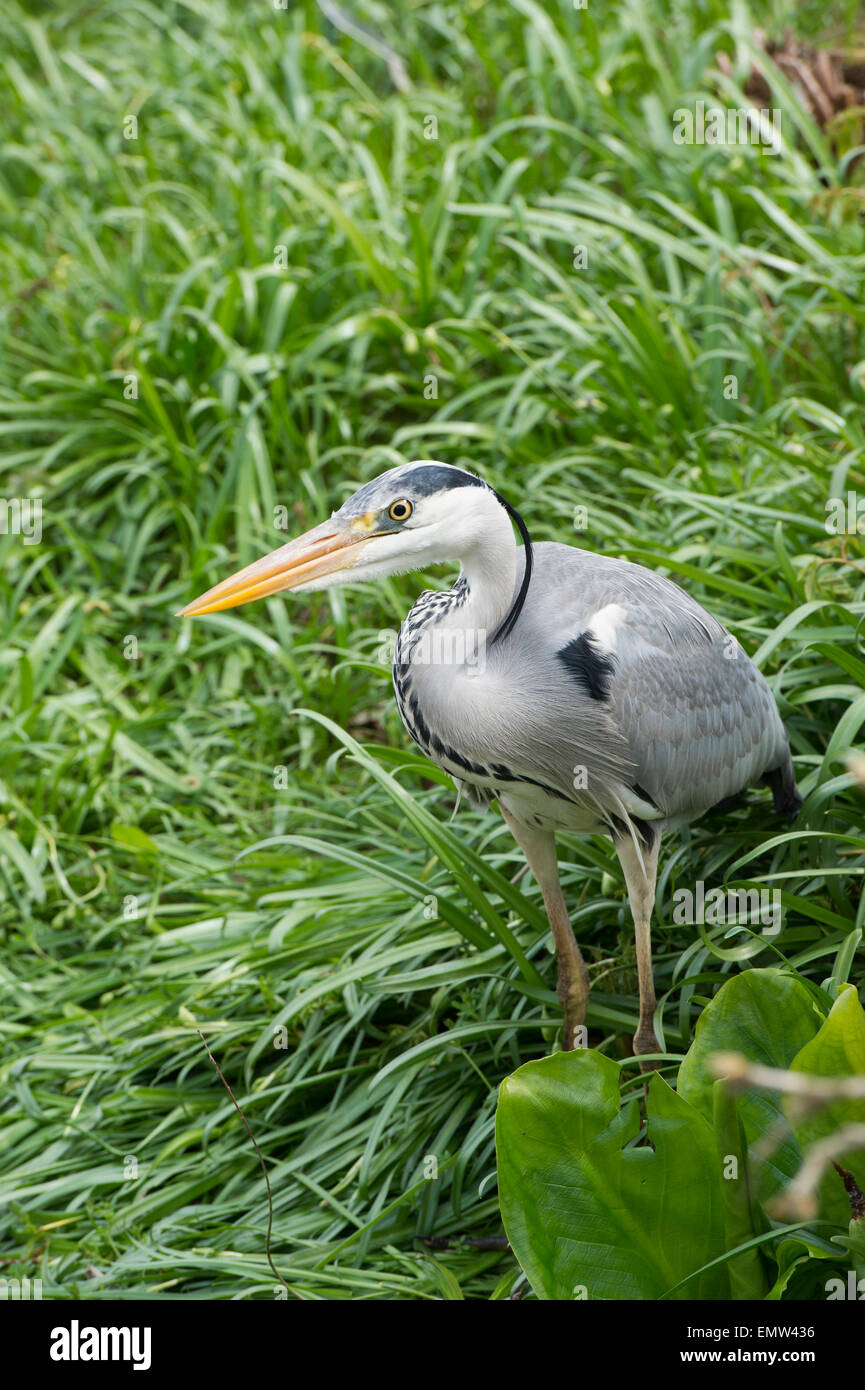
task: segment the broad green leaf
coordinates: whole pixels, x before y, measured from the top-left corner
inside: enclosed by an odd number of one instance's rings
[[[753,1197],[748,1148],[735,1096],[720,1079],[714,1086],[714,1130],[721,1162],[721,1194],[724,1207],[726,1243],[728,1249],[734,1249],[768,1229],[768,1224]],[[753,1247],[729,1262],[730,1296],[736,1300],[763,1299],[769,1286],[761,1250]]]
[[[649,1084],[648,1145],[625,1147],[638,1136],[640,1123],[636,1101],[620,1109],[619,1069],[613,1061],[588,1049],[529,1062],[502,1083],[496,1125],[500,1203],[508,1238],[537,1295],[544,1299],[654,1299],[725,1251],[718,1151],[710,1125],[655,1073]],[[684,1286],[679,1298],[729,1298],[727,1268],[721,1266]]]
[[[712,1118],[714,1078],[709,1066],[711,1056],[718,1051],[742,1052],[749,1060],[780,1068],[788,1068],[798,1051],[816,1035],[822,1021],[808,988],[795,978],[774,969],[752,969],[730,978],[703,1012],[696,1026],[695,1038],[679,1069],[677,1088],[680,1095],[708,1118]],[[749,1145],[760,1199],[766,1201],[797,1171],[801,1161],[800,1148],[786,1124],[777,1094],[747,1091],[738,1098],[738,1109]],[[753,1147],[774,1130],[780,1142],[768,1158],[754,1159]]]
[[[849,985],[840,995],[820,1030],[797,1054],[790,1065],[793,1070],[815,1076],[836,1077],[865,1074],[865,1016],[855,988]],[[834,1133],[844,1125],[865,1122],[865,1101],[840,1100],[812,1111],[803,1117],[794,1097],[785,1097],[784,1109],[800,1147],[805,1148]],[[820,1187],[821,1215],[846,1227],[851,1215],[849,1202],[838,1174],[831,1168],[823,1177]],[[851,1171],[860,1188],[865,1188],[865,1154],[860,1151],[846,1154],[838,1160],[842,1167]]]

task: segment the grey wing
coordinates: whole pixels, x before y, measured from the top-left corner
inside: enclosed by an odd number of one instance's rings
[[[790,761],[787,739],[769,686],[735,639],[722,629],[708,637],[702,626],[683,615],[673,624],[666,613],[664,627],[652,629],[648,615],[636,610],[617,635],[616,669],[610,692],[616,716],[628,741],[637,771],[637,782],[668,817],[695,814],[759,781],[768,773]],[[671,638],[663,628],[672,626]]]
[[[624,736],[634,770],[632,783],[668,818],[693,816],[778,770],[779,786],[775,800],[789,809],[797,798],[786,734],[769,685],[733,636],[676,584],[635,564],[559,546],[537,546],[541,554],[542,588],[556,595],[555,641],[567,629],[576,638],[585,631],[594,651],[610,665],[604,710]],[[577,596],[569,601],[562,596],[577,589]]]

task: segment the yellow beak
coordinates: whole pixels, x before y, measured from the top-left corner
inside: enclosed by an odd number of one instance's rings
[[[182,609],[176,616],[201,616],[238,606],[281,591],[299,588],[330,574],[353,566],[363,545],[369,540],[369,517],[353,522],[350,528],[337,529],[332,520],[324,523],[249,565],[215,586]]]

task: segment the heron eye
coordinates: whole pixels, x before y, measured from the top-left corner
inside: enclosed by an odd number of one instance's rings
[[[411,515],[413,510],[412,503],[406,499],[400,499],[393,502],[388,509],[388,514],[391,519],[398,522],[406,521]]]

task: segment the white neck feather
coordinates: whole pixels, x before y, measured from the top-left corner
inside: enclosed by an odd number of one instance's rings
[[[472,509],[478,514],[470,541],[460,556],[461,572],[469,587],[469,597],[465,605],[451,616],[458,625],[486,631],[488,641],[507,612],[513,599],[516,576],[516,542],[510,517],[491,492],[477,490],[477,501]]]

